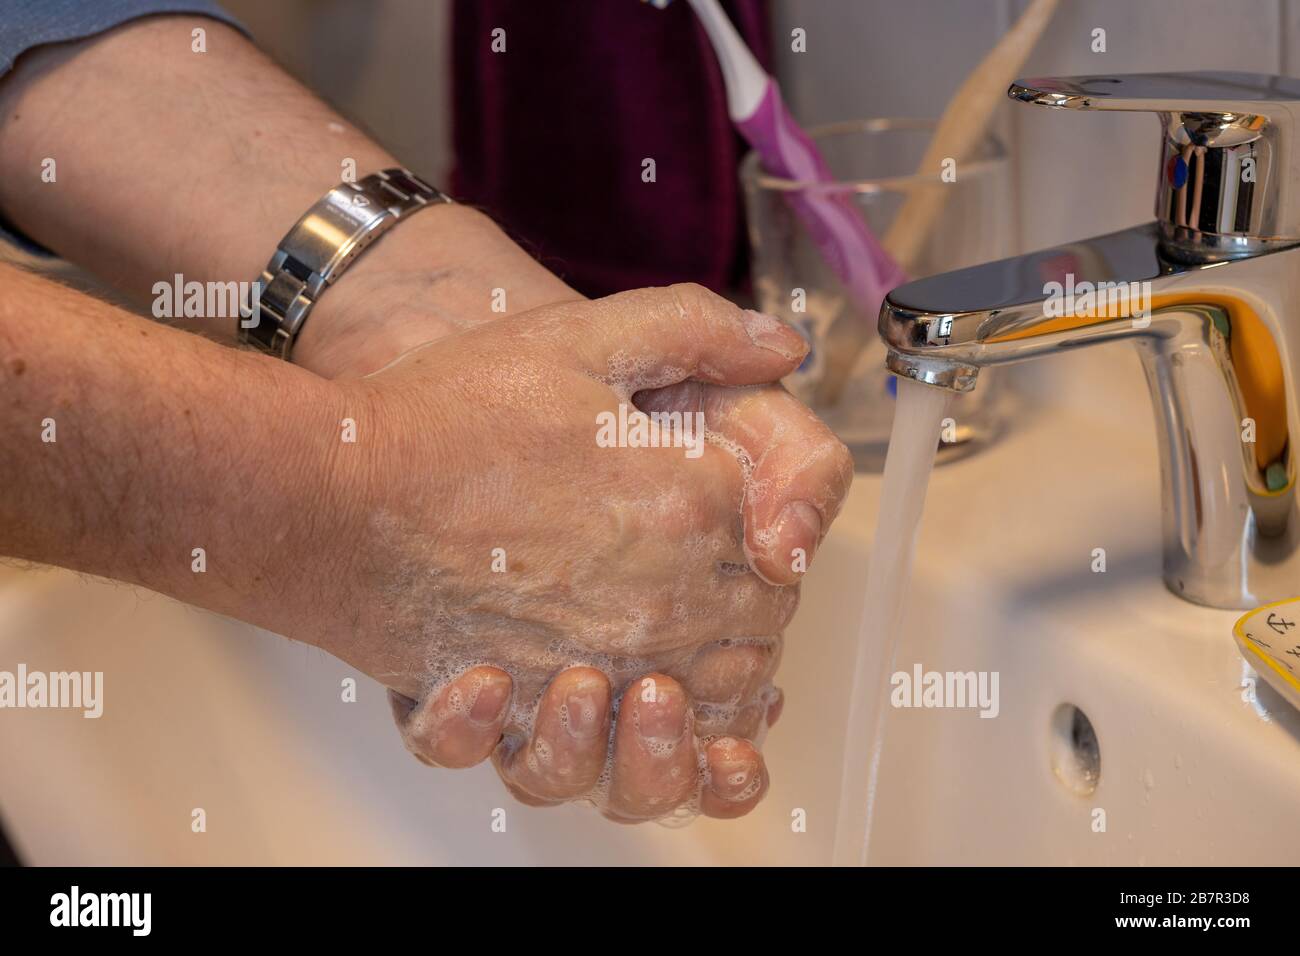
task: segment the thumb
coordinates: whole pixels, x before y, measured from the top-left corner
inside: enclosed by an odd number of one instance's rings
[[[578,321],[568,327],[573,336],[564,346],[595,377],[628,395],[642,389],[663,386],[688,379],[723,385],[738,386],[774,382],[797,368],[808,352],[807,343],[795,329],[774,317],[742,308],[696,284],[678,284],[666,287],[634,290],[581,304],[569,314]]]

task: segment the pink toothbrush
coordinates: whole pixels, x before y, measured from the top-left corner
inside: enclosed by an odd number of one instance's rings
[[[815,145],[796,123],[783,102],[776,81],[764,72],[716,0],[688,0],[707,32],[722,69],[730,116],[734,125],[760,156],[764,169],[771,174],[800,183],[833,182],[834,178]],[[874,319],[885,294],[907,278],[902,269],[884,249],[850,202],[842,194],[806,190],[790,194],[791,204],[828,265],[852,297],[869,324],[861,330],[864,338],[874,333]],[[649,0],[662,10],[672,0]]]

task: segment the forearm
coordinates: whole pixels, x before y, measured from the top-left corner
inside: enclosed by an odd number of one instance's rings
[[[340,180],[342,159],[353,158],[361,171],[395,165],[397,161],[277,68],[233,29],[207,19],[161,17],[133,22],[93,39],[32,50],[0,86],[0,204],[18,227],[71,260],[107,276],[138,300],[148,300],[153,283],[176,272],[200,281],[255,278],[284,231],[324,192]],[[190,31],[197,24],[208,30],[208,53],[192,53]],[[55,159],[57,180],[41,182],[42,161]]]
[[[111,283],[141,305],[151,302],[153,284],[180,274],[188,281],[251,281],[259,275],[281,238],[310,206],[343,177],[345,159],[354,161],[358,177],[400,162],[277,67],[235,30],[206,19],[168,16],[136,21],[89,40],[38,49],[21,57],[13,73],[0,81],[0,210],[27,234]],[[506,311],[515,312],[573,295],[565,285],[535,263],[484,216],[465,207],[443,206],[421,211],[370,248],[316,307],[296,348],[296,361],[327,376],[337,370],[337,358],[366,345],[364,325],[418,295],[435,301],[448,320],[468,316],[491,318],[494,287],[507,289]],[[234,334],[235,319],[216,318],[189,325],[226,338]],[[200,24],[208,31],[207,53],[191,52],[191,30]],[[55,159],[57,181],[42,182],[42,161]]]
[[[340,443],[340,419],[349,415],[345,390],[302,370],[162,327],[13,268],[0,268],[0,554],[49,563],[137,584],[286,633],[292,631],[300,595],[326,600],[301,573],[302,555],[327,553],[331,529],[342,524],[346,461],[335,458],[358,446]],[[195,571],[195,548],[203,549],[204,570]]]

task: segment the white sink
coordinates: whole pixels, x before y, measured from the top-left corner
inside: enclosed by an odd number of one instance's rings
[[[1288,820],[1300,800],[1300,714],[1261,680],[1255,690],[1230,634],[1239,612],[1201,609],[1167,593],[1160,578],[1160,508],[1154,424],[1136,356],[1121,344],[1040,365],[1042,405],[1030,421],[988,452],[936,470],[930,487],[897,669],[1000,672],[1000,714],[983,720],[974,711],[890,709],[871,861],[880,864],[1294,864],[1300,861],[1300,830]],[[835,682],[852,622],[847,600],[833,597],[853,579],[840,568],[866,559],[871,502],[858,498],[834,544],[834,580],[813,579],[789,646],[789,700],[813,694],[811,670]],[[1063,704],[1083,710],[1095,730],[1101,767],[1094,794],[1080,795],[1054,771],[1054,758],[1070,770],[1075,753],[1069,736],[1053,729],[1053,716]],[[780,769],[787,738],[777,733],[770,759]],[[1106,549],[1107,572],[1092,572],[1094,548]],[[1105,810],[1105,832],[1094,831],[1094,809]],[[817,657],[803,657],[800,640],[817,645]]]
[[[1194,607],[1166,593],[1159,576],[1159,510],[1154,429],[1137,359],[1113,345],[1040,365],[1051,386],[1039,392],[1038,410],[993,449],[936,470],[922,527],[898,667],[1000,672],[1000,715],[983,720],[974,711],[892,710],[889,719],[871,859],[874,863],[1276,864],[1300,862],[1300,830],[1288,821],[1300,798],[1300,717],[1261,681],[1252,703],[1230,632],[1236,614]],[[699,821],[684,829],[614,826],[578,806],[539,811],[511,804],[488,767],[457,773],[427,770],[407,756],[392,728],[381,688],[361,677],[358,703],[342,703],[339,683],[353,671],[324,654],[161,598],[55,571],[0,573],[0,668],[104,670],[106,714],[97,721],[64,711],[0,710],[0,812],[27,861],[44,864],[167,863],[827,863],[832,856],[847,691],[880,479],[862,475],[806,583],[803,606],[788,636],[781,681],[787,692],[785,715],[766,743],[774,785],[760,809],[740,822]],[[1095,727],[1101,766],[1094,794],[1079,795],[1053,771],[1053,754],[1072,760],[1072,742],[1052,729],[1060,705],[1077,705]],[[1091,572],[1093,548],[1106,548],[1108,572]],[[490,828],[496,807],[507,808],[506,834]],[[207,833],[191,832],[191,812],[206,811]],[[1093,832],[1095,808],[1105,810],[1106,832]]]

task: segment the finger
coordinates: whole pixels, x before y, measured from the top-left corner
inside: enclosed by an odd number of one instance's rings
[[[531,736],[524,744],[508,752],[499,747],[495,758],[498,771],[507,784],[545,802],[560,802],[577,798],[592,791],[606,763],[611,714],[611,691],[608,679],[598,670],[588,667],[571,667],[553,678],[539,703]]]
[[[641,504],[642,512],[655,523],[655,530],[677,541],[704,534],[716,543],[713,560],[745,564],[742,509],[745,491],[744,474],[735,454],[707,442],[704,429],[691,422],[695,454],[686,455],[671,446],[672,437],[661,438],[669,453],[666,474],[660,481],[671,485],[671,494]],[[692,388],[698,391],[701,383],[687,382],[673,388],[640,392],[633,404],[640,406],[640,395],[651,396]],[[680,411],[692,417],[696,411],[687,408],[688,400],[683,396],[672,411]],[[653,475],[647,474],[637,486],[643,490]],[[645,410],[638,408],[635,413],[658,411],[653,408]],[[671,435],[672,428],[665,425],[665,431]]]
[[[742,816],[750,812],[760,802],[768,787],[768,776],[762,756],[749,741],[731,737],[720,737],[710,742],[706,751],[706,783],[701,793],[700,810],[706,816],[727,819]]]
[[[772,691],[771,701],[768,706],[766,717],[766,723],[769,728],[773,726],[779,719],[783,711],[784,703],[784,696],[783,691],[779,688],[773,688]]]
[[[743,565],[741,573],[730,573],[721,575],[717,584],[714,600],[721,608],[716,619],[695,622],[697,643],[736,637],[755,640],[774,640],[783,632],[797,609],[800,598],[800,589],[796,587],[775,586],[767,583]]]
[[[502,777],[502,781],[508,793],[519,803],[532,807],[552,807],[557,805],[559,801],[537,797]]]
[[[462,768],[472,766],[487,758],[496,746],[509,712],[512,682],[506,673],[494,667],[480,666],[465,672],[435,695],[419,702],[390,690],[389,697],[394,716],[407,748],[426,764],[447,768]]]
[[[695,793],[699,778],[698,760],[693,732],[693,717],[686,694],[678,683],[666,675],[655,673],[632,682],[623,695],[616,726],[611,783],[606,813],[613,818],[628,822],[664,817]]]
[[[649,650],[683,646],[682,638],[695,646],[725,637],[768,637],[782,633],[798,606],[798,589],[772,586],[751,572],[746,553],[742,512],[744,484],[735,454],[709,445],[701,458],[675,463],[676,473],[672,494],[645,495],[646,480],[640,483],[636,506],[624,509],[619,516],[619,531],[630,539],[672,542],[673,553],[662,552],[656,564],[662,585],[653,601],[661,601],[672,610],[670,626],[656,630],[655,637],[669,643]]]
[[[847,449],[814,413],[778,385],[749,388],[721,388],[696,382],[686,382],[636,395],[636,406],[647,412],[703,413],[705,425],[716,442],[732,447],[746,478],[743,508],[745,549],[748,563],[768,582],[782,585],[794,583],[809,566],[822,537],[842,505],[853,476],[852,460]]]
[[[662,288],[638,289],[566,308],[567,322],[557,327],[558,341],[566,356],[577,356],[590,373],[627,397],[643,388],[657,387],[692,378],[723,385],[742,385],[776,381],[797,368],[807,353],[808,345],[799,333],[775,317],[743,309],[695,284],[679,284]]]
[[[769,683],[779,661],[779,638],[768,640],[733,641],[724,640],[701,649],[680,672],[680,679],[694,705],[696,735],[703,736],[727,734],[751,736],[766,712],[767,703],[760,693]]]
[[[853,478],[853,464],[848,450],[812,411],[778,385],[746,389],[704,389],[704,416],[709,429],[741,449],[751,468],[742,512],[745,525],[745,546],[752,568],[768,582],[783,585],[795,583],[808,568],[821,541],[841,507]]]
[[[701,708],[697,708],[696,730],[700,736],[730,735],[747,739],[757,739],[764,726],[767,704],[763,698],[753,698],[738,706],[723,707],[714,709],[705,708],[702,716],[700,712]]]
[[[733,533],[733,551],[724,557],[735,558],[744,564],[742,507],[746,490],[746,474],[740,458],[733,449],[709,442],[706,435],[707,423],[704,412],[704,391],[719,388],[694,381],[685,381],[661,388],[641,390],[633,395],[633,403],[639,411],[650,415],[668,413],[674,418],[663,417],[671,436],[671,421],[680,414],[682,422],[698,432],[700,448],[699,454],[688,460],[689,468],[682,473],[692,478],[691,487],[695,493],[696,511],[682,514],[681,518],[697,528],[726,528]]]
[[[729,636],[765,637],[781,633],[793,614],[799,601],[798,589],[774,586],[752,573],[746,546],[743,508],[747,485],[741,463],[744,452],[710,444],[679,473],[689,482],[689,493],[668,500],[674,506],[653,512],[654,531],[676,541],[690,541],[691,561],[677,566],[698,581],[707,570],[699,565],[701,559],[714,564],[712,586],[692,592],[699,605],[685,608],[694,623],[693,640],[701,643]],[[703,408],[703,393],[729,390],[696,382],[685,382],[669,387],[639,392],[634,396],[636,405],[646,412],[675,411],[690,415]]]
[[[782,639],[776,638],[750,640],[725,639],[704,647],[697,651],[680,677],[685,689],[696,704],[703,702],[716,703],[739,702],[755,696],[770,680],[779,662]]]

